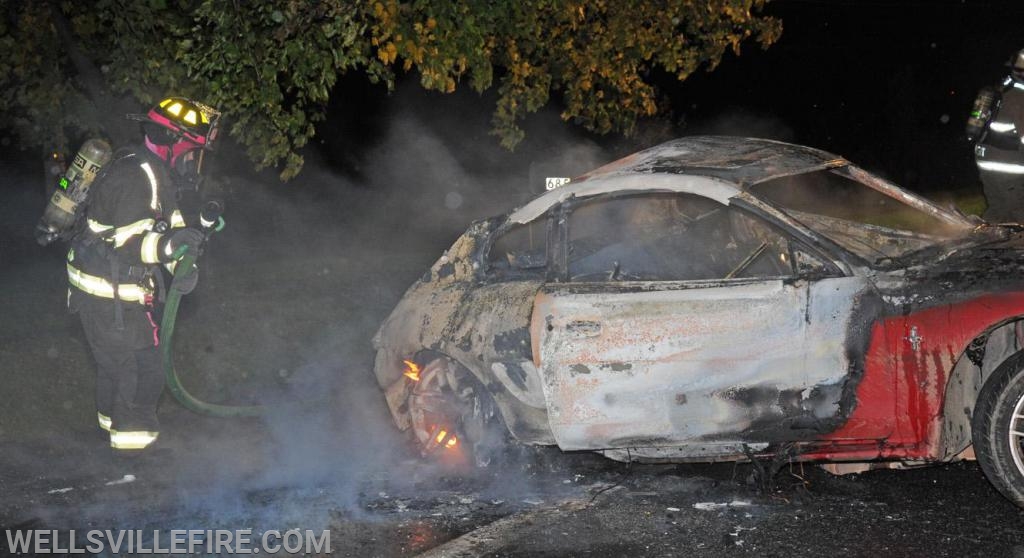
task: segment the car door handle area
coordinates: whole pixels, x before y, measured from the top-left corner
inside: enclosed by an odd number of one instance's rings
[[[591,337],[600,335],[601,331],[601,325],[599,322],[586,320],[574,320],[568,322],[565,327],[566,332],[576,337]]]

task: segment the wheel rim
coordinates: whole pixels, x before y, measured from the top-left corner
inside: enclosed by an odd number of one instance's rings
[[[1024,394],[1018,400],[1014,408],[1010,423],[1009,432],[1009,440],[1010,450],[1015,464],[1019,473],[1024,477]]]
[[[424,367],[408,398],[408,402],[412,429],[424,455],[433,453],[446,447],[450,449],[457,444],[456,430],[458,415],[455,396],[448,384],[447,371],[447,362],[443,359],[435,359]]]
[[[472,381],[462,378],[451,362],[443,358],[438,358],[424,366],[407,399],[412,430],[424,455],[451,450],[473,458],[479,468],[490,464],[491,455],[480,449],[493,441],[488,439],[489,425],[497,413],[493,403],[483,401]]]

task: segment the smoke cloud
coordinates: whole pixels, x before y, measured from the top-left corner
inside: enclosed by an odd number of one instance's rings
[[[59,375],[77,378],[66,394],[71,403],[39,433],[68,451],[56,460],[42,446],[27,444],[0,424],[9,442],[5,460],[23,474],[47,458],[53,469],[43,481],[21,484],[19,490],[41,494],[67,485],[73,489],[5,510],[5,523],[28,517],[57,529],[100,523],[124,527],[214,528],[218,525],[271,529],[324,527],[339,513],[362,517],[361,506],[377,492],[443,490],[453,473],[419,459],[394,426],[373,373],[372,335],[405,291],[473,220],[505,213],[543,192],[545,177],[574,177],[649,144],[604,140],[603,144],[565,125],[552,110],[535,115],[526,121],[527,139],[513,154],[487,134],[490,104],[465,92],[441,99],[400,91],[380,110],[379,136],[369,137],[358,152],[331,155],[330,148],[308,153],[306,170],[293,183],[279,184],[273,173],[254,173],[222,152],[211,188],[225,197],[227,228],[212,239],[200,263],[200,287],[184,300],[178,317],[174,352],[177,369],[188,389],[203,400],[228,404],[266,404],[272,409],[259,419],[221,419],[191,414],[166,395],[161,408],[161,449],[135,461],[111,457],[92,424],[91,364],[77,320],[61,314],[60,254],[39,263],[31,276],[50,280],[49,294],[55,301],[46,320],[66,326],[59,330],[40,325],[39,354],[60,346]],[[728,116],[698,131],[787,138],[790,134],[777,121]],[[531,472],[505,468],[500,482],[475,487],[494,498],[520,496],[531,489]],[[27,401],[44,400],[43,385]],[[107,486],[129,474],[135,482]]]
[[[306,170],[292,183],[280,184],[272,173],[253,173],[221,152],[210,188],[225,198],[227,228],[212,238],[200,263],[200,287],[183,301],[174,334],[175,365],[186,387],[201,400],[227,404],[264,404],[270,410],[260,418],[212,418],[185,411],[166,393],[162,403],[160,448],[134,460],[112,456],[93,424],[91,360],[76,318],[62,315],[60,291],[64,289],[59,252],[32,273],[52,280],[54,302],[47,320],[67,326],[57,333],[51,327],[38,343],[62,348],[59,375],[76,378],[77,389],[69,389],[69,406],[37,434],[69,452],[56,460],[42,446],[26,444],[3,425],[12,447],[4,459],[21,475],[48,458],[53,469],[39,482],[21,484],[18,489],[41,497],[20,507],[5,507],[0,523],[69,528],[99,524],[116,528],[238,528],[273,529],[326,527],[338,513],[363,518],[362,505],[380,493],[422,493],[451,486],[453,471],[420,459],[393,424],[373,374],[372,335],[404,292],[474,220],[504,213],[544,191],[545,176],[575,176],[616,158],[594,141],[573,133],[550,111],[527,121],[527,140],[512,154],[488,134],[488,113],[477,109],[486,102],[469,96],[427,102],[401,93],[381,111],[380,137],[367,138],[365,150],[335,158],[328,149],[308,153]],[[498,500],[529,491],[530,473],[504,468],[502,482],[471,487]],[[22,215],[40,211],[46,199],[23,200]],[[29,393],[29,401],[42,401],[43,393]],[[70,429],[91,433],[87,436],[67,434]]]

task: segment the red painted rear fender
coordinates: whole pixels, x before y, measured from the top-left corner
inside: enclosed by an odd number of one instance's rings
[[[863,460],[872,459],[936,460],[947,454],[942,446],[943,409],[950,374],[972,340],[1017,317],[1024,315],[1024,292],[983,295],[960,302],[933,307],[901,315],[881,318],[872,325],[869,346],[864,358],[864,375],[856,390],[856,401],[854,409],[845,425],[821,439],[832,441],[834,445],[802,456],[809,459]],[[886,421],[876,420],[888,414],[893,417],[891,432],[887,432]]]

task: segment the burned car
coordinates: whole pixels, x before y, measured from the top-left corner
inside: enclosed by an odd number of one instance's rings
[[[424,453],[460,451],[484,465],[499,443],[556,445],[563,450],[590,450],[618,460],[685,462],[739,460],[788,454],[793,460],[829,462],[888,462],[917,465],[954,460],[974,452],[992,483],[1018,506],[1024,503],[1024,239],[1017,226],[988,224],[910,193],[840,157],[815,149],[767,140],[724,137],[688,137],[659,145],[599,168],[537,198],[505,216],[474,223],[404,296],[375,337],[375,373],[398,428],[409,432]]]

